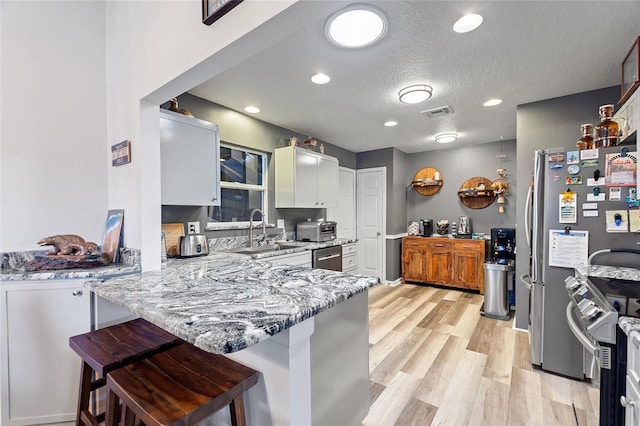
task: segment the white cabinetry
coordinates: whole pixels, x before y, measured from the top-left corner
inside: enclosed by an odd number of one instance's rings
[[[338,204],[336,208],[327,208],[327,219],[337,222],[337,238],[352,239],[356,239],[356,174],[355,170],[342,167],[339,168]]]
[[[353,274],[358,274],[358,262],[357,243],[352,243],[350,244],[344,244],[342,247],[343,258],[342,259],[342,271]]]
[[[219,133],[218,126],[207,122],[170,111],[162,110],[160,115],[161,169],[161,204],[166,205],[178,205],[203,206],[220,205],[220,181],[219,144]]]
[[[0,423],[4,426],[41,424],[74,421],[76,412],[80,367],[80,358],[69,348],[68,337],[90,331],[90,291],[83,288],[84,280],[48,280],[44,281],[1,282],[0,286],[2,319],[0,330],[0,358],[2,418]]]
[[[636,333],[631,333],[627,340],[627,370],[625,395],[621,398],[621,402],[625,408],[625,426],[636,426],[640,424],[640,336]]]
[[[338,160],[333,157],[292,146],[275,149],[275,208],[317,208],[338,207]]]
[[[628,99],[624,103],[615,114],[614,118],[618,123],[622,132],[620,140],[622,142],[630,135],[637,131],[640,118],[640,90],[636,90],[632,96]]]

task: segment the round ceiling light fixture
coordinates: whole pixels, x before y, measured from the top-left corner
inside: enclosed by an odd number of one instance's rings
[[[494,99],[490,99],[483,103],[483,106],[488,107],[494,106],[498,105],[502,103],[502,99],[496,98],[492,98]]]
[[[364,4],[353,4],[337,12],[329,17],[325,24],[325,35],[332,43],[338,46],[348,48],[358,48],[367,46],[373,44],[383,38],[387,31],[388,24],[385,16],[382,11],[372,6]]]
[[[393,127],[397,125],[399,123],[396,121],[391,120],[384,123],[385,128],[386,127]]]
[[[458,137],[456,133],[443,133],[436,136],[435,137],[435,141],[439,143],[450,143],[456,141]]]
[[[427,85],[414,85],[403,88],[398,94],[400,102],[408,104],[413,104],[423,102],[429,99],[432,95],[433,90],[431,86]]]
[[[252,106],[248,106],[244,108],[245,111],[249,113],[255,114],[260,112],[260,110],[258,107]]]
[[[311,81],[316,84],[320,85],[328,83],[330,81],[330,77],[328,75],[321,73],[317,73],[311,77]]]
[[[455,22],[453,26],[453,30],[457,33],[466,33],[474,30],[480,26],[483,21],[483,17],[478,14],[467,14],[462,17]]]

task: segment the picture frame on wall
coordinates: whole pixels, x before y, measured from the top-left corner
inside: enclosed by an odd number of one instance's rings
[[[640,36],[634,42],[629,52],[624,59],[622,63],[622,71],[621,98],[617,104],[621,105],[633,94],[640,84]]]
[[[202,0],[202,22],[206,25],[210,25],[219,19],[242,2],[244,0]]]

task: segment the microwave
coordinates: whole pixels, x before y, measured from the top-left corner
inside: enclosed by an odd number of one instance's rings
[[[334,240],[336,237],[336,229],[337,225],[336,222],[330,221],[309,221],[298,223],[296,227],[296,240],[300,241],[321,242]]]

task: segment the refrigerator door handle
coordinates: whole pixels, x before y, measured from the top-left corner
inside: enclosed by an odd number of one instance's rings
[[[525,234],[527,245],[531,250],[531,205],[533,193],[533,185],[530,185],[528,189],[527,194],[525,205],[525,215],[524,220]]]
[[[531,290],[532,286],[532,285],[529,274],[521,274],[519,278],[522,284],[526,286],[528,290]]]

